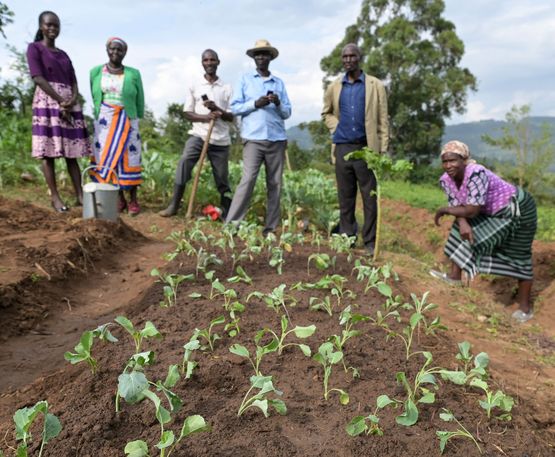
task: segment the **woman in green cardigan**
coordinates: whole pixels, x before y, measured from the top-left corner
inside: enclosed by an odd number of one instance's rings
[[[127,209],[130,215],[134,216],[140,213],[140,206],[137,199],[137,187],[142,183],[141,150],[141,139],[139,133],[139,119],[144,115],[144,94],[140,72],[133,68],[125,66],[122,63],[127,51],[127,44],[120,38],[112,37],[107,42],[108,63],[93,68],[90,73],[91,92],[94,104],[95,125],[94,142],[94,156],[93,165],[99,166],[91,171],[92,179],[101,182],[116,182],[112,170],[116,171],[121,188],[118,208],[121,213]],[[129,190],[130,199],[128,204],[123,190]]]

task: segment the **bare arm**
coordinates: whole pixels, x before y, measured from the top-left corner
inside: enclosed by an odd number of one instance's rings
[[[466,205],[461,206],[452,206],[442,207],[437,210],[434,218],[435,224],[439,226],[441,217],[448,215],[454,216],[457,218],[462,218],[467,219],[475,217],[480,213],[481,206]]]

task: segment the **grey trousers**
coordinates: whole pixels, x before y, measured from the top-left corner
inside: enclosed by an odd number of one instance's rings
[[[265,164],[267,193],[267,203],[265,231],[274,231],[280,222],[280,200],[286,143],[286,141],[248,141],[243,144],[243,172],[241,180],[236,190],[226,219],[226,223],[243,220],[247,213],[250,201],[256,182],[261,165]]]
[[[340,214],[340,232],[352,236],[357,234],[355,215],[357,191],[357,183],[360,190],[363,204],[364,222],[362,229],[362,238],[366,247],[374,246],[376,237],[377,201],[375,193],[377,186],[376,177],[363,160],[344,160],[345,155],[350,152],[361,149],[364,145],[358,144],[337,144],[335,150],[336,161],[335,167]]]
[[[212,167],[213,175],[217,189],[221,196],[221,203],[224,208],[229,206],[229,195],[231,195],[231,189],[229,184],[228,169],[229,146],[222,146],[209,144],[207,155]],[[183,154],[178,163],[176,171],[175,184],[184,187],[191,178],[193,169],[199,159],[204,142],[202,138],[195,136],[190,136],[186,142]],[[228,200],[227,204],[224,199]]]

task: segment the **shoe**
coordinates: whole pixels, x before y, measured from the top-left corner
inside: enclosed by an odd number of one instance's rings
[[[533,318],[534,314],[532,310],[531,310],[527,313],[526,313],[519,309],[512,314],[512,318],[519,322],[520,323],[524,323]]]
[[[175,185],[173,194],[170,202],[167,208],[158,212],[158,215],[162,217],[171,217],[177,214],[180,207],[182,198],[185,190],[185,186]]]
[[[60,207],[56,207],[54,203],[55,202],[51,202],[51,205],[54,210],[59,213],[64,213],[69,211],[69,208],[66,206],[62,204],[62,206]]]
[[[365,244],[365,250],[366,250],[368,255],[372,257],[374,256],[375,252],[375,244],[373,243],[369,243]]]
[[[127,209],[128,205],[126,200],[121,198],[118,201],[118,212],[121,213],[123,212]]]
[[[456,280],[451,278],[445,273],[432,269],[429,272],[431,276],[437,279],[439,279],[446,283],[450,285],[462,285],[462,281],[460,280]]]
[[[136,201],[130,201],[128,205],[128,213],[130,216],[134,216],[138,215],[141,211],[141,208],[138,202]]]

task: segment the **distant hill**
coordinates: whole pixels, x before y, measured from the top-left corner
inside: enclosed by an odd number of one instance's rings
[[[496,148],[489,145],[482,141],[482,135],[488,134],[494,137],[502,135],[502,128],[506,125],[506,121],[488,120],[466,123],[452,125],[447,125],[442,142],[446,142],[455,139],[462,141],[468,145],[473,155],[479,158],[486,158],[490,160],[510,161],[514,161],[513,154],[507,151]],[[299,146],[303,149],[311,149],[313,144],[309,131],[300,129],[298,126],[293,126],[287,130],[289,141],[296,141]],[[555,132],[555,117],[540,116],[530,117],[532,129],[536,132],[540,132],[542,124],[546,123],[551,127],[553,132]],[[555,163],[550,167],[550,171],[555,172]],[[552,139],[555,144],[555,134]]]

